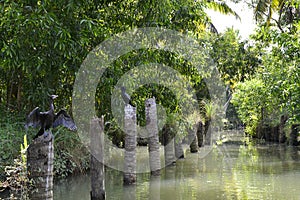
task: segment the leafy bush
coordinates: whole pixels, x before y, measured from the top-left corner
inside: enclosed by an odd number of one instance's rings
[[[262,81],[257,79],[251,79],[253,80],[246,81],[238,84],[234,94],[233,95],[232,101],[233,105],[237,108],[237,111],[242,122],[246,124],[246,129],[245,131],[250,134],[254,135],[259,122],[262,120],[262,110],[266,107],[268,99],[267,100],[266,89]]]
[[[30,181],[28,180],[26,166],[27,161],[26,156],[26,150],[28,146],[27,143],[27,138],[25,134],[23,144],[21,144],[21,149],[20,153],[21,155],[17,158],[13,160],[13,163],[4,167],[4,171],[3,178],[1,178],[0,183],[0,192],[7,190],[12,190],[13,192],[10,197],[10,199],[16,199],[18,198],[14,198],[14,192],[19,193],[17,192],[21,192],[23,197],[27,196],[28,187],[30,187]]]
[[[54,176],[57,178],[64,178],[71,174],[78,173],[84,173],[89,167],[90,154],[86,148],[81,142],[79,137],[76,133],[68,131],[63,128],[60,128],[54,132],[55,141],[54,144]]]
[[[18,121],[21,121],[22,115],[20,114],[13,113],[0,109],[1,116],[0,117],[0,153],[1,151],[0,158],[0,173],[4,173],[4,167],[7,165],[11,165],[14,163],[14,159],[18,157],[20,153],[19,145],[15,145],[17,144],[21,144],[23,141],[23,135],[25,134],[25,130],[23,129],[23,125]]]

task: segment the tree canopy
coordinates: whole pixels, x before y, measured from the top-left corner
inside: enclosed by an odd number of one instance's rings
[[[243,42],[236,31],[230,29],[223,33],[219,33],[207,14],[205,9],[213,9],[222,13],[234,15],[238,19],[238,14],[223,1],[196,1],[192,0],[164,1],[153,0],[149,1],[142,0],[134,1],[100,1],[95,0],[83,1],[18,0],[18,1],[5,0],[0,2],[0,99],[1,109],[6,110],[27,112],[37,105],[45,107],[47,94],[57,94],[64,98],[59,98],[58,105],[71,109],[73,86],[77,72],[88,53],[103,41],[118,33],[135,28],[144,27],[163,27],[194,36],[201,46],[205,47],[216,64],[225,86],[230,87],[229,94],[233,93],[233,103],[244,123],[250,124],[253,119],[257,120],[269,118],[287,113],[292,123],[300,121],[299,110],[299,77],[299,30],[300,24],[299,3],[293,0],[283,1],[258,1],[248,2],[254,13],[258,26],[255,33],[249,40]],[[170,66],[186,77],[193,85],[196,91],[198,103],[203,99],[209,99],[209,94],[202,78],[189,63],[174,54],[151,49],[142,49],[125,55],[116,60],[110,68],[106,70],[105,77],[98,86],[96,99],[98,114],[105,114],[110,113],[110,94],[118,79],[138,63],[157,62]],[[162,86],[153,84],[149,87],[140,88],[133,95],[133,100],[137,105],[141,105],[145,98],[155,94],[158,100],[171,111],[178,111],[178,101],[173,98],[174,94]]]

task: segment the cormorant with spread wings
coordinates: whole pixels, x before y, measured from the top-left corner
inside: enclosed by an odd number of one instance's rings
[[[61,110],[56,114],[54,110],[53,100],[59,96],[56,95],[51,95],[50,98],[50,110],[45,112],[40,112],[40,111],[39,107],[37,107],[33,110],[30,113],[27,117],[25,127],[27,129],[31,126],[35,128],[41,127],[40,128],[39,132],[35,135],[34,139],[44,134],[45,131],[51,128],[54,128],[61,125],[69,129],[70,130],[74,131],[78,130],[73,120],[67,113],[65,110]]]

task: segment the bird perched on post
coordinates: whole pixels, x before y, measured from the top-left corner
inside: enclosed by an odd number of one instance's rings
[[[126,93],[126,89],[123,85],[121,88],[121,95],[123,99],[127,106],[127,104],[128,104],[134,107],[134,106],[131,101],[130,95]]]
[[[57,95],[50,95],[50,110],[41,113],[39,107],[37,107],[33,110],[30,113],[27,117],[26,120],[25,128],[26,130],[31,126],[35,128],[40,127],[40,128],[39,132],[35,135],[34,139],[42,135],[48,130],[51,128],[56,128],[56,127],[61,125],[69,129],[70,130],[74,131],[78,130],[73,120],[67,113],[65,110],[61,110],[56,114],[54,111],[54,105],[53,103],[54,99],[58,97]]]

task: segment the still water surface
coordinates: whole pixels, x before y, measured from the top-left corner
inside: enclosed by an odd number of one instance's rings
[[[225,199],[252,199],[258,200],[263,199],[294,200],[300,200],[300,150],[294,148],[275,145],[267,146],[246,147],[235,145],[225,145],[214,148],[204,159],[199,153],[192,154],[187,151],[185,159],[178,160],[175,166],[164,168],[160,178],[150,178],[149,174],[138,174],[136,187],[123,187],[123,177],[121,172],[110,169],[106,169],[106,196],[108,200],[121,199],[127,200],[131,199],[180,200],[188,200],[199,199],[204,200]],[[90,178],[88,174],[74,177],[54,183],[54,200],[86,200],[90,199]]]

